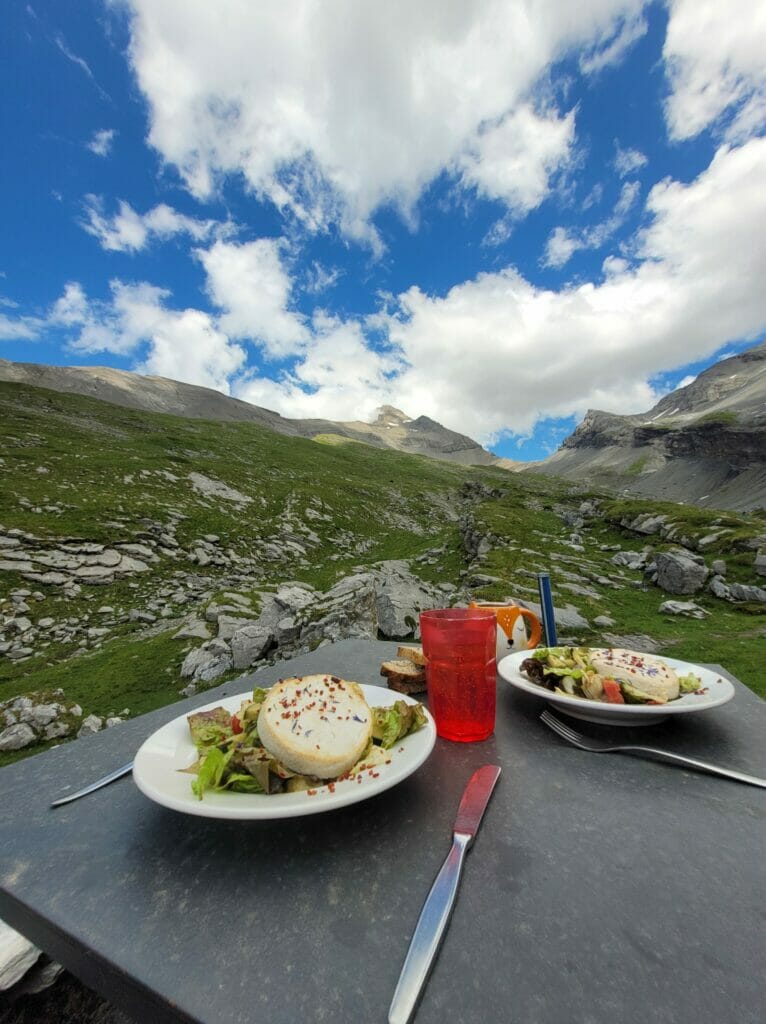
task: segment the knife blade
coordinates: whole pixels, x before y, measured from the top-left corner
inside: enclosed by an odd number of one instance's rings
[[[407,1024],[423,988],[448,924],[457,894],[465,855],[475,838],[488,803],[501,772],[500,766],[485,765],[471,776],[462,796],[454,826],[452,846],[424,902],[394,994],[388,1016],[389,1024]]]
[[[51,803],[50,806],[52,808],[66,804],[90,793],[118,779],[131,772],[133,768],[133,761],[128,763],[75,792],[59,799]]]

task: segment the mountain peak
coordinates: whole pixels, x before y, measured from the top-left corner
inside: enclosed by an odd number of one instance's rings
[[[382,405],[376,411],[376,419],[372,421],[372,425],[383,426],[400,426],[411,421],[412,418],[402,411],[390,405]]]

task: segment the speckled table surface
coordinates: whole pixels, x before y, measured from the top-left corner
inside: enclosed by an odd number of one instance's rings
[[[427,764],[401,784],[369,800],[325,814],[268,822],[222,821],[186,816],[152,804],[128,778],[55,811],[49,801],[130,759],[141,742],[163,723],[219,696],[247,690],[250,681],[238,681],[2,770],[0,916],[139,1022],[196,1021],[208,1023],[383,1022],[421,904],[448,849],[459,797],[472,771],[488,762],[502,765],[501,777],[466,868],[451,925],[417,1014],[418,1024],[518,1022],[533,1024],[755,1023],[763,1020],[762,977],[766,791],[630,757],[589,755],[563,743],[537,720],[545,702],[499,683],[496,733],[485,743],[462,745],[439,740]],[[737,682],[735,699],[724,707],[642,730],[636,736],[761,776],[766,775],[766,704]],[[348,641],[262,671],[252,678],[264,686],[287,674],[327,670],[372,685],[394,644]]]

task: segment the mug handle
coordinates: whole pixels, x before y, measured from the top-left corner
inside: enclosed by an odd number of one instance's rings
[[[514,624],[519,616],[528,620],[530,624],[530,635],[527,646],[527,650],[537,647],[542,637],[542,627],[538,618],[531,610],[517,606],[496,608],[496,617],[499,624],[509,639],[512,637]]]

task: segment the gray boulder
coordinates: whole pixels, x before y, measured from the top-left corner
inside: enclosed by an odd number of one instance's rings
[[[240,630],[253,621],[252,619],[242,616],[236,616],[223,614],[219,614],[217,621],[218,630],[217,633],[218,638],[222,640],[229,640]]]
[[[378,631],[383,637],[393,639],[420,638],[419,611],[441,606],[442,602],[438,591],[410,573],[406,563],[396,562],[384,563],[381,572],[376,574],[375,589],[375,607]]]
[[[656,580],[657,585],[666,592],[673,594],[693,594],[702,589],[708,577],[709,572],[702,558],[684,549],[674,549],[667,552],[660,552],[655,555],[654,563],[657,575]]]
[[[741,602],[751,602],[766,603],[766,590],[757,586],[745,585],[737,583],[728,584],[729,596],[730,600]]]
[[[180,672],[182,678],[190,678],[194,681],[202,681],[207,682],[217,678],[232,667],[232,653],[228,643],[218,638],[214,638],[188,654],[182,664]]]
[[[650,555],[650,548],[645,548],[640,551],[628,550],[622,550],[617,552],[611,559],[611,563],[616,566],[624,566],[631,569],[640,570],[646,568]]]
[[[246,669],[263,657],[275,641],[275,633],[271,624],[259,620],[239,628],[231,637],[230,646],[232,662],[232,667],[236,669]]]
[[[660,613],[700,619],[707,617],[710,613],[693,602],[683,602],[670,600],[662,603],[659,608]]]
[[[27,723],[17,723],[6,728],[0,734],[0,751],[13,751],[25,748],[36,742],[36,735],[31,726]]]

